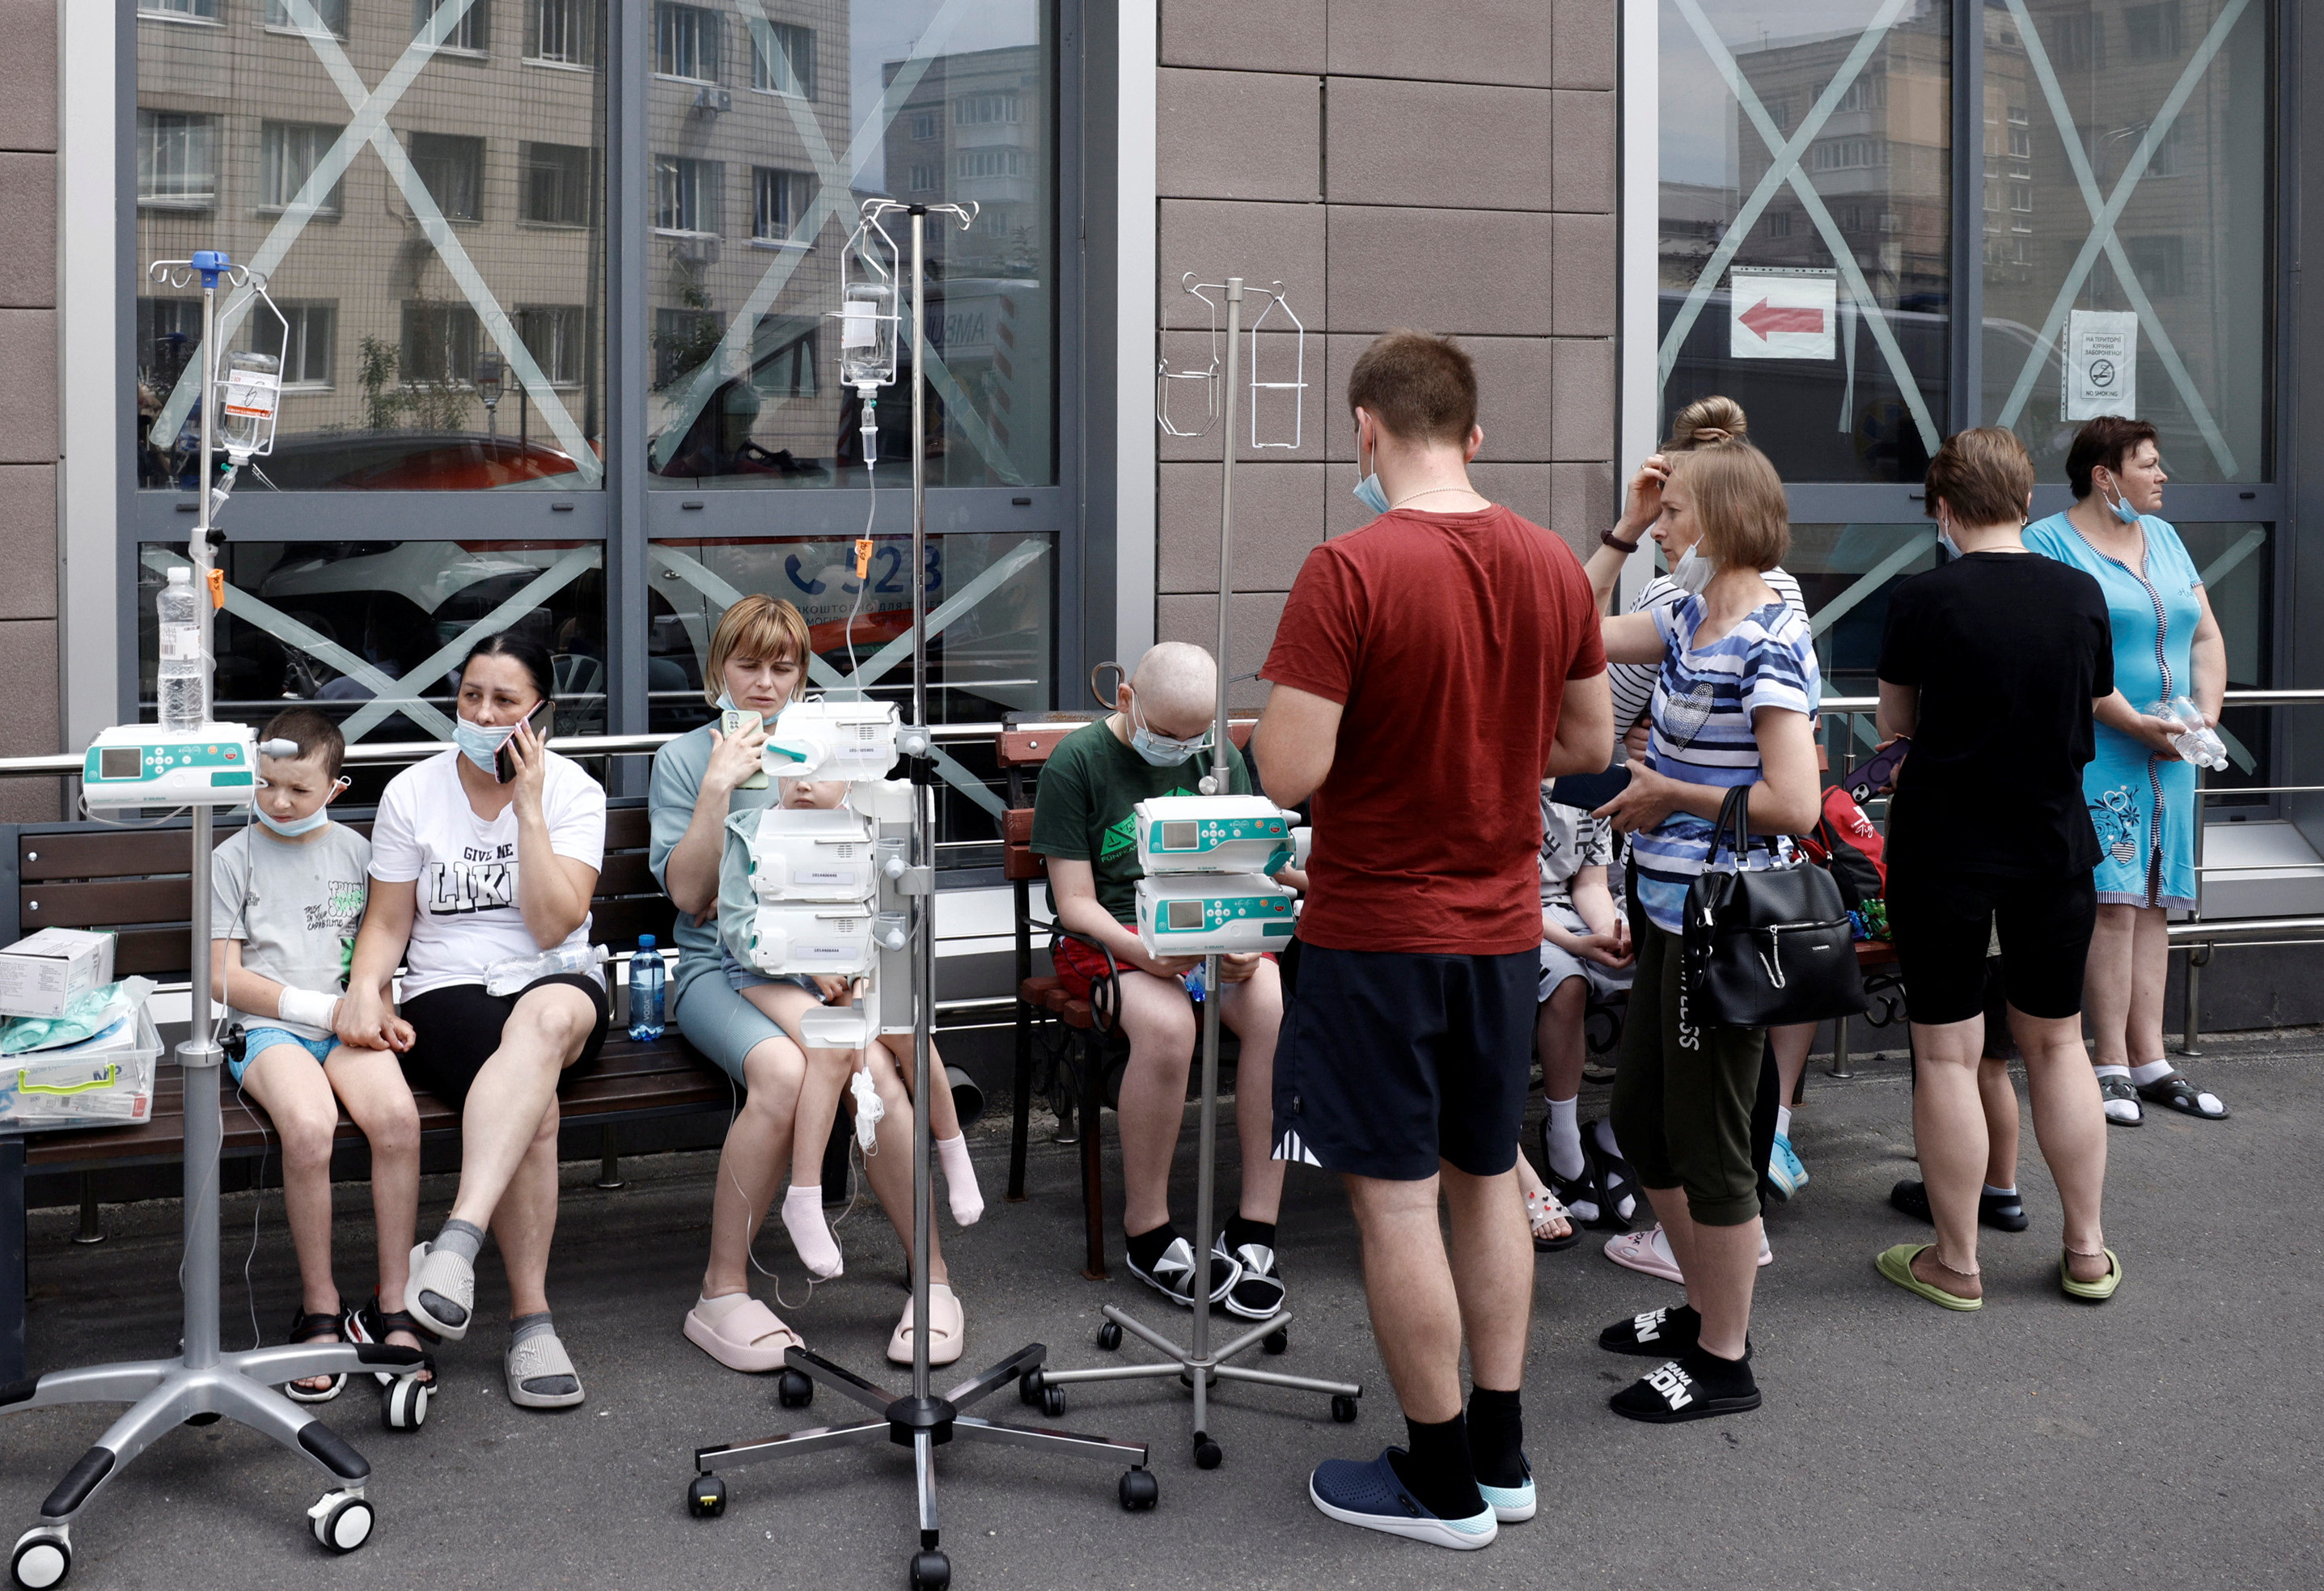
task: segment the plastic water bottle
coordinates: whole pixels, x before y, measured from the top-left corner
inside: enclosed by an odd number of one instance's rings
[[[2203,720],[2202,715],[2188,697],[2181,695],[2151,705],[2149,713],[2179,726],[2181,732],[2170,737],[2171,742],[2187,762],[2217,771],[2228,766],[2223,740]]]
[[[170,568],[165,584],[156,600],[159,620],[159,656],[156,684],[160,722],[164,730],[197,731],[204,721],[208,663],[203,654],[199,607],[200,594],[192,584],[189,567]]]
[[[664,1034],[664,994],[666,970],[653,934],[643,934],[639,939],[637,953],[631,961],[629,980],[630,1036],[637,1042],[659,1040]]]

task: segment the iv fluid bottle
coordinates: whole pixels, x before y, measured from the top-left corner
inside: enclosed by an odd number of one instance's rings
[[[160,722],[164,730],[197,731],[204,720],[205,689],[208,664],[203,655],[198,593],[190,581],[190,569],[181,566],[168,570],[167,582],[157,599],[159,621],[159,654],[157,686]]]
[[[652,934],[641,935],[637,953],[631,961],[629,980],[630,1036],[637,1042],[659,1040],[664,1034],[664,997],[666,968]]]

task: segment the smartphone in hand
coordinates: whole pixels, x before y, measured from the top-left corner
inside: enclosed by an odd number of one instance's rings
[[[523,721],[523,724],[543,746],[553,732],[555,702],[543,700]],[[500,784],[509,783],[517,776],[517,767],[508,743],[504,742],[495,755],[495,775]]]
[[[720,735],[728,739],[763,723],[763,715],[757,712],[739,709],[725,709],[721,712]],[[742,782],[738,787],[744,789],[763,789],[769,786],[769,777],[762,766],[760,770]]]

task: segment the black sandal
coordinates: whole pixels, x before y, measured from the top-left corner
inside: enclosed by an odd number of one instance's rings
[[[1599,1217],[1586,1224],[1593,1228],[1618,1232],[1628,1232],[1644,1196],[1625,1158],[1606,1153],[1598,1143],[1593,1123],[1583,1127],[1581,1135],[1587,1175],[1593,1188],[1592,1198],[1598,1206]],[[1630,1213],[1625,1214],[1621,1207],[1628,1201]]]
[[[2143,1099],[2201,1119],[2211,1120],[2225,1119],[2229,1113],[2217,1097],[2197,1090],[2183,1075],[2175,1071],[2153,1082],[2135,1086],[2135,1093]]]
[[[395,1331],[408,1332],[420,1339],[425,1353],[442,1340],[407,1311],[382,1311],[376,1293],[360,1309],[347,1311],[346,1323],[348,1341],[387,1346],[387,1336]],[[433,1385],[435,1363],[431,1354],[417,1370],[401,1373],[374,1371],[374,1377],[383,1387],[407,1375],[425,1376],[422,1385]]]
[[[291,1346],[325,1342],[343,1344],[349,1340],[341,1317],[321,1312],[309,1312],[295,1308],[286,1339]],[[335,1400],[342,1391],[348,1376],[343,1372],[327,1376],[328,1387],[318,1390],[302,1386],[300,1382],[314,1380],[318,1377],[304,1377],[283,1384],[281,1389],[292,1401],[308,1404],[318,1404]]]

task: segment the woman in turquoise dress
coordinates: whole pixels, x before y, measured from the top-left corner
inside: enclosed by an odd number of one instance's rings
[[[2189,697],[2207,725],[2217,726],[2226,682],[2225,644],[2199,573],[2173,528],[2159,517],[2166,479],[2152,423],[2105,416],[2084,425],[2069,451],[2066,472],[2077,500],[2071,508],[2027,527],[2025,547],[2092,575],[2107,595],[2112,630],[2116,693],[2098,713],[2097,755],[2084,771],[2085,798],[2104,853],[2095,876],[2099,914],[2086,970],[2085,1006],[2097,1043],[2094,1058],[2109,1121],[2134,1126],[2143,1118],[2141,1099],[2210,1120],[2227,1114],[2215,1095],[2197,1090],[2163,1056],[2163,1021],[2170,911],[2196,906],[2197,771],[2171,745],[2175,727],[2151,710],[2175,697]]]

